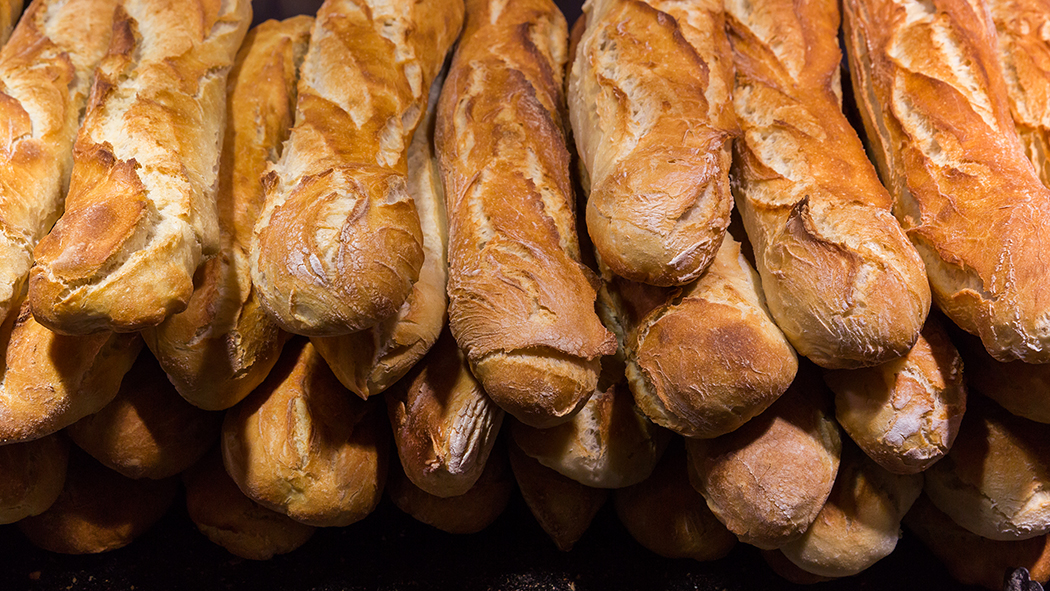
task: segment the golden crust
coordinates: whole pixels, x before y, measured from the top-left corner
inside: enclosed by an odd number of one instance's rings
[[[6,44],[18,20],[23,8],[23,0],[4,0],[0,2],[0,46]]]
[[[69,439],[61,434],[54,434],[37,440],[0,446],[0,524],[12,523],[29,516],[40,514],[54,502],[62,491],[66,476],[69,451]]]
[[[73,165],[72,148],[80,123],[80,114],[87,102],[92,73],[107,48],[116,0],[73,0],[62,4],[52,1],[36,1],[21,20],[17,30],[0,54],[0,166],[0,317],[5,317],[19,305],[33,261],[32,250],[60,216]],[[0,41],[4,40],[21,8],[21,2],[2,1],[0,5]]]
[[[1001,362],[994,359],[985,349],[979,339],[971,335],[956,331],[952,335],[965,363],[966,381],[972,390],[991,399],[1015,415],[1041,423],[1050,423],[1050,364],[1029,364],[1022,361]]]
[[[109,50],[97,69],[85,119],[74,146],[74,164],[63,216],[49,235],[37,245],[30,281],[30,298],[40,321],[54,330],[73,335],[105,330],[132,332],[156,324],[184,308],[193,290],[193,277],[201,263],[220,249],[215,201],[216,177],[224,125],[226,75],[252,18],[249,1],[223,2],[219,0],[130,0],[117,7]]]
[[[365,329],[397,313],[410,295],[424,261],[423,240],[417,211],[406,185],[407,149],[427,104],[430,87],[460,29],[463,16],[462,0],[400,1],[389,3],[329,0],[319,9],[299,83],[296,123],[281,159],[266,176],[267,200],[252,240],[252,278],[265,306],[281,326],[291,332],[313,336],[339,336]]]
[[[743,135],[735,144],[733,185],[738,207],[752,244],[770,312],[797,351],[823,367],[844,368],[875,365],[907,353],[917,338],[930,307],[930,292],[923,262],[891,213],[892,201],[864,152],[862,144],[842,112],[839,73],[841,55],[837,41],[840,14],[834,0],[770,1],[756,4],[733,0],[725,5],[736,70],[734,105]]]
[[[184,311],[168,318],[158,326],[142,331],[146,342],[183,398],[208,411],[232,407],[260,384],[275,363],[286,337],[262,307],[251,282],[249,256],[251,234],[264,202],[264,193],[259,178],[279,151],[292,125],[298,67],[306,51],[313,18],[301,16],[282,21],[267,21],[249,32],[228,78],[226,128],[218,178],[217,205],[222,251],[204,264],[196,280],[197,286]]]
[[[958,0],[899,0],[849,0],[844,3],[846,39],[855,94],[882,178],[895,199],[895,214],[926,264],[934,301],[957,325],[980,337],[991,354],[1002,361],[1050,362],[1050,249],[1045,248],[1045,236],[1050,235],[1050,190],[1041,184],[1015,130],[997,57],[995,30],[985,5]]]
[[[489,396],[517,419],[540,428],[567,421],[595,388],[600,356],[614,352],[615,340],[602,325],[594,310],[596,283],[592,273],[582,265],[575,230],[574,201],[570,176],[561,82],[567,32],[564,19],[552,2],[541,0],[500,4],[477,0],[469,3],[467,26],[441,94],[435,141],[444,179],[449,220],[449,314],[451,329]]]
[[[730,98],[733,77],[731,53],[725,34],[721,1],[688,3],[630,0],[589,1],[585,7],[587,24],[576,49],[568,86],[569,105],[574,135],[585,174],[583,184],[587,193],[586,226],[601,264],[614,273],[635,281],[663,286],[684,284],[696,279],[713,259],[729,222],[733,199],[729,189],[730,143],[737,130]]]

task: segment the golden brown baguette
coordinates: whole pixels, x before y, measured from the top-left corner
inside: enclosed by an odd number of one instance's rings
[[[266,309],[288,331],[313,336],[333,336],[363,330],[399,312],[419,275],[424,256],[422,235],[416,208],[406,186],[407,149],[428,102],[428,92],[460,30],[463,16],[462,0],[396,0],[392,2],[327,0],[318,11],[299,83],[295,126],[279,160],[266,176],[266,203],[253,234],[251,257],[252,279]]]
[[[664,286],[685,284],[697,278],[714,257],[729,221],[732,204],[728,175],[731,160],[730,143],[737,130],[731,100],[733,78],[731,51],[724,33],[723,3],[712,0],[687,3],[659,0],[593,0],[584,6],[586,26],[576,50],[569,75],[568,100],[572,126],[584,174],[583,185],[587,193],[586,226],[602,266],[633,281]]]
[[[706,499],[708,506],[719,520],[742,541],[764,549],[777,548],[802,536],[819,514],[831,492],[839,466],[842,442],[838,427],[830,413],[822,383],[811,366],[802,370],[790,389],[765,412],[733,432],[714,439],[686,439],[691,483]]]
[[[74,166],[62,218],[34,250],[35,262],[30,279],[30,298],[39,321],[54,330],[72,335],[105,330],[129,332],[151,326],[184,309],[192,293],[194,276],[201,263],[220,249],[215,198],[218,165],[224,127],[226,77],[252,18],[250,0],[124,0],[117,9],[109,49],[96,71],[86,115],[74,146]]]
[[[0,330],[0,354],[6,361],[0,380],[0,444],[35,439],[58,431],[106,406],[117,395],[123,377],[131,367],[142,348],[142,339],[136,334],[100,333],[82,336],[68,336],[56,334],[35,321],[28,302],[24,302],[18,312],[9,317]]]
[[[266,381],[242,402],[226,412],[221,437],[224,466],[243,493],[254,501],[303,523],[320,527],[349,525],[370,514],[381,497],[386,475],[389,441],[387,428],[377,401],[364,401],[352,396],[336,379],[306,338],[296,338],[288,343]]]
[[[951,335],[964,360],[966,382],[972,391],[990,398],[1015,415],[1041,423],[1050,423],[1050,364],[1030,364],[1018,360],[1006,362],[997,361],[986,350],[979,339],[956,329]]]
[[[223,417],[221,412],[203,410],[190,404],[179,396],[152,355],[144,351],[122,380],[116,397],[97,412],[83,418],[65,429],[74,443],[108,468],[130,478],[162,479],[179,474],[193,465],[217,442]]]
[[[54,503],[43,513],[20,520],[16,525],[32,544],[47,551],[68,554],[91,554],[105,552],[126,546],[148,530],[168,511],[179,489],[178,479],[173,477],[161,480],[143,479],[130,479],[101,465],[85,453],[74,447],[70,453],[67,477],[62,491]]]
[[[741,254],[739,244],[728,234],[706,273],[694,283],[674,291],[615,279],[602,290],[603,317],[623,339],[629,385],[639,408],[657,424],[688,437],[712,438],[733,431],[768,408],[791,384],[798,367],[797,355],[765,309],[759,278]]]
[[[69,439],[63,434],[58,433],[28,442],[0,445],[0,524],[14,523],[26,517],[40,514],[52,505],[62,491],[66,477],[69,452]]]
[[[93,72],[108,47],[116,0],[37,0],[24,15],[13,37],[0,54],[0,127],[6,131],[0,140],[0,317],[6,318],[22,297],[33,261],[33,248],[47,233],[61,214],[73,164],[72,148],[87,100]],[[5,38],[22,2],[0,1],[0,37]]]
[[[21,14],[24,5],[23,0],[4,0],[0,2],[0,45],[6,44]]]
[[[437,119],[436,144],[445,188],[449,223],[449,315],[452,332],[467,354],[474,373],[495,402],[520,421],[541,428],[567,421],[595,389],[601,356],[615,352],[615,339],[602,325],[594,310],[596,278],[582,265],[576,231],[562,87],[567,35],[564,19],[551,0],[526,0],[509,3],[474,0],[468,2],[467,24],[442,92]]]
[[[835,394],[835,413],[839,423],[850,437],[869,456],[888,471],[899,474],[920,473],[948,453],[957,435],[966,408],[967,390],[963,377],[963,362],[943,326],[940,314],[928,318],[918,341],[905,356],[871,368],[825,372],[825,381]]]
[[[181,476],[186,492],[186,507],[190,518],[201,533],[236,556],[251,560],[267,560],[276,555],[289,553],[306,543],[317,529],[296,521],[287,516],[263,507],[245,496],[224,469],[220,448],[216,447]]]
[[[447,323],[448,235],[443,189],[436,159],[433,152],[434,114],[442,81],[440,77],[433,84],[427,109],[408,148],[407,161],[407,190],[415,205],[421,229],[424,257],[418,280],[414,283],[410,294],[396,314],[367,329],[347,335],[332,337],[313,337],[311,341],[345,387],[363,398],[381,393],[403,377],[433,346]]]
[[[393,436],[402,469],[408,479],[421,490],[436,497],[448,497],[464,495],[472,488],[485,469],[503,423],[505,413],[489,398],[471,373],[465,357],[448,331],[444,331],[432,350],[408,376],[384,395]]]
[[[1050,534],[1050,430],[1047,426],[1011,414],[995,403],[981,396],[973,395],[970,399],[957,439],[946,457],[926,470],[924,490],[936,507],[949,516],[959,525],[980,536],[995,540],[1021,540]]]
[[[1014,568],[1024,567],[1029,570],[1031,580],[1046,584],[1050,577],[1050,536],[1043,536],[1017,541],[998,541],[981,537],[956,524],[952,519],[936,508],[925,494],[920,496],[904,519],[904,524],[944,565],[955,580],[965,585],[979,585],[993,591],[1005,589],[1004,580],[1007,572]]]
[[[700,561],[717,560],[727,555],[736,545],[737,539],[713,514],[707,506],[703,497],[690,485],[686,464],[686,456],[681,438],[676,437],[671,443],[650,477],[640,483],[614,491],[613,496],[617,515],[632,537],[640,544],[658,555],[670,558],[689,558]]]
[[[1004,76],[1012,115],[1027,155],[1034,165],[1044,185],[1050,186],[1050,40],[1046,33],[1050,20],[1050,4],[1045,0],[988,0],[987,4],[996,30],[998,57]]]
[[[736,143],[732,182],[737,205],[751,242],[770,313],[796,350],[824,368],[847,368],[876,365],[905,354],[916,341],[930,307],[930,292],[924,265],[892,214],[892,199],[879,180],[856,133],[841,111],[839,24],[838,4],[833,0],[764,0],[754,3],[741,0],[726,2],[726,16],[736,72],[733,102],[743,136]]]
[[[208,411],[232,407],[260,384],[275,363],[286,336],[264,310],[251,283],[249,257],[251,233],[264,201],[263,187],[259,179],[287,136],[292,125],[298,68],[306,52],[313,18],[301,16],[282,21],[267,21],[249,32],[229,75],[226,92],[227,116],[218,176],[217,205],[221,251],[204,264],[186,310],[168,318],[158,326],[142,331],[146,342],[183,398]]]
[[[996,54],[996,34],[985,4],[955,0],[848,0],[844,1],[846,41],[856,98],[881,176],[895,199],[895,214],[926,265],[935,304],[958,325],[981,338],[989,353],[1002,361],[1050,362],[1050,251],[1044,240],[1050,233],[1050,190],[1042,185],[1025,153],[1010,115],[1006,87]]]
[[[841,464],[831,494],[815,520],[801,537],[782,546],[780,550],[789,560],[807,572],[826,577],[846,577],[858,574],[891,553],[899,540],[901,521],[922,491],[923,479],[919,474],[898,475],[890,473],[878,465],[853,444],[846,442],[843,447]]]

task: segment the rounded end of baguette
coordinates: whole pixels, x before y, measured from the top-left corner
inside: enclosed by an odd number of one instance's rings
[[[50,436],[27,442],[0,446],[0,472],[4,473],[0,481],[0,524],[14,523],[26,517],[40,514],[53,504],[61,492],[66,478],[69,449],[69,440],[60,434]]]
[[[491,353],[472,363],[472,371],[494,402],[521,422],[536,428],[547,428],[568,421],[583,405],[596,388],[601,359],[586,360],[547,348],[533,349]]]

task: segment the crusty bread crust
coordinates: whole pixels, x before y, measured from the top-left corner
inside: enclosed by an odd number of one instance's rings
[[[26,517],[39,514],[47,509],[57,498],[62,491],[66,476],[70,442],[64,434],[59,433],[31,441],[0,446],[0,524],[14,523]]]
[[[463,17],[462,0],[370,2],[327,0],[318,11],[299,83],[295,125],[280,160],[266,176],[267,199],[252,240],[252,278],[266,308],[287,331],[312,336],[338,336],[368,328],[398,312],[410,294],[424,260],[423,242],[417,210],[406,185],[407,149],[426,108],[430,88],[460,30]]]
[[[1009,110],[1006,88],[996,53],[995,29],[985,4],[956,0],[846,0],[844,4],[846,40],[855,95],[881,176],[895,199],[895,215],[924,260],[935,304],[958,325],[981,338],[989,353],[1002,361],[1050,362],[1050,252],[1044,240],[1050,233],[1050,190],[1042,185],[1024,151]]]
[[[584,171],[583,187],[587,193],[586,226],[601,264],[614,273],[635,281],[663,286],[684,284],[696,279],[713,259],[729,222],[732,203],[728,177],[731,141],[737,130],[730,98],[733,82],[731,52],[723,30],[722,2],[710,0],[686,3],[660,0],[593,0],[585,5],[586,27],[577,46],[569,76],[568,101],[574,135]]]
[[[473,371],[494,401],[519,420],[540,428],[567,421],[595,389],[601,356],[615,352],[615,340],[595,314],[596,278],[581,262],[576,230],[562,87],[567,35],[565,20],[551,0],[526,0],[507,3],[474,0],[469,2],[467,25],[443,89],[438,112],[436,144],[445,186],[449,226],[449,315],[452,334],[467,353]]]
[[[132,332],[153,325],[184,308],[193,290],[193,278],[200,264],[220,249],[215,198],[218,165],[225,120],[226,77],[252,18],[249,0],[126,0],[117,8],[109,50],[97,69],[85,119],[74,146],[74,165],[63,216],[35,250],[36,264],[31,273],[30,298],[39,321],[53,330],[73,335],[105,330]]]
[[[185,310],[142,332],[146,342],[183,398],[206,410],[218,410],[232,407],[261,383],[275,363],[286,336],[263,309],[251,281],[249,257],[251,234],[265,199],[260,177],[270,162],[274,161],[292,126],[298,70],[308,46],[312,17],[301,16],[282,21],[265,21],[248,34],[228,78],[226,127],[220,164],[217,197],[221,251],[205,263],[196,280],[197,286]]]
[[[108,47],[116,0],[73,0],[68,2],[40,1],[33,4],[21,20],[16,32],[0,54],[0,128],[4,129],[0,151],[0,317],[6,318],[20,303],[33,261],[33,250],[61,214],[73,164],[72,148],[87,100],[93,72]],[[8,9],[10,2],[0,2],[0,25]]]
[[[905,354],[917,339],[931,304],[924,264],[891,213],[892,200],[867,157],[858,136],[842,112],[839,79],[841,55],[837,41],[839,14],[836,0],[768,0],[761,2],[732,1],[725,5],[736,70],[734,105],[743,136],[735,144],[733,186],[738,207],[751,242],[770,312],[797,351],[821,366],[832,368],[871,366]]]

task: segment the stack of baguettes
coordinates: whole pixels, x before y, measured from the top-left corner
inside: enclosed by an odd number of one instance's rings
[[[553,0],[326,0],[316,14],[250,26],[248,0],[34,0],[0,53],[0,159],[1,288],[0,523],[16,522],[33,544],[61,553],[101,552],[127,544],[158,519],[183,489],[190,517],[208,538],[240,556],[259,560],[299,548],[318,527],[346,526],[368,516],[384,494],[411,516],[451,533],[476,532],[496,520],[516,488],[557,547],[570,550],[608,498],[631,536],[661,556],[718,559],[739,542],[757,546],[773,570],[796,583],[855,575],[892,552],[904,523],[961,581],[998,589],[1007,567],[1026,566],[1036,580],[1050,578],[1050,248],[1050,163],[1050,4],[1036,0],[846,0],[762,0],[588,0],[572,33]],[[866,145],[843,113],[841,25]],[[0,35],[23,6],[0,1]]]

